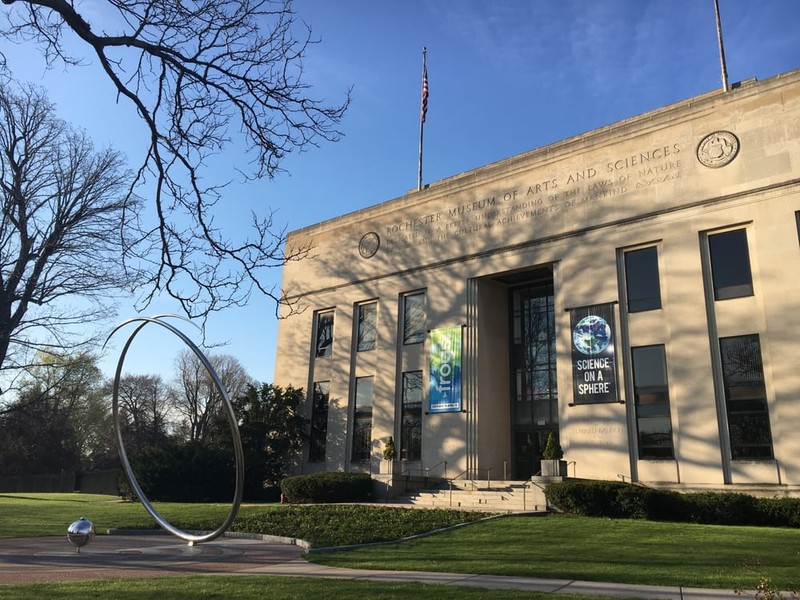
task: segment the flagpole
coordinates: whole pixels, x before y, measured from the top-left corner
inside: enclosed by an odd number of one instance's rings
[[[720,58],[723,91],[726,92],[729,90],[728,79],[723,43],[721,23],[718,0],[714,0],[717,34]]]
[[[423,149],[423,142],[424,126],[427,110],[428,88],[426,62],[426,47],[423,47],[423,59],[422,82],[422,91],[420,115],[419,157],[418,166],[418,191],[422,191],[422,171]]]

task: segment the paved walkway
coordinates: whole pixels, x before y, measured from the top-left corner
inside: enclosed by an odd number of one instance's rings
[[[743,599],[730,591],[675,587],[661,587],[562,580],[443,573],[363,570],[328,567],[310,563],[302,558],[303,548],[297,545],[249,538],[228,537],[191,547],[175,537],[161,534],[98,536],[78,553],[63,537],[0,539],[0,584],[97,579],[123,577],[135,578],[206,574],[260,575],[335,578],[384,582],[416,582],[497,589],[505,588],[552,593],[556,592],[629,598],[690,600]]]

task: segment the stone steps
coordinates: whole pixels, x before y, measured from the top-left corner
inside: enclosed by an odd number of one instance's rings
[[[496,482],[478,481],[454,481],[450,487],[449,483],[436,489],[426,489],[410,492],[398,497],[394,501],[422,508],[447,508],[507,513],[516,512],[541,512],[547,510],[543,489],[530,481],[524,482],[500,481]]]

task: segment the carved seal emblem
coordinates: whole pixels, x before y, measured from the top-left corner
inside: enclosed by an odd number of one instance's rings
[[[376,232],[367,232],[361,239],[359,243],[359,253],[364,258],[370,258],[376,254],[380,246],[380,238]]]
[[[702,139],[697,148],[697,157],[700,163],[709,168],[717,168],[722,167],[732,162],[738,153],[739,149],[739,140],[733,133],[726,131],[718,131],[708,135]]]

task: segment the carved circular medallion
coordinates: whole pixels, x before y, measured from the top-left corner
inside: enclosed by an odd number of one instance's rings
[[[359,253],[364,258],[370,258],[376,254],[380,246],[380,239],[377,233],[373,232],[367,232],[361,239],[359,243]]]
[[[700,163],[709,168],[718,168],[726,165],[733,161],[739,150],[739,140],[733,133],[726,131],[717,131],[706,136],[699,144],[697,150],[697,157]]]

